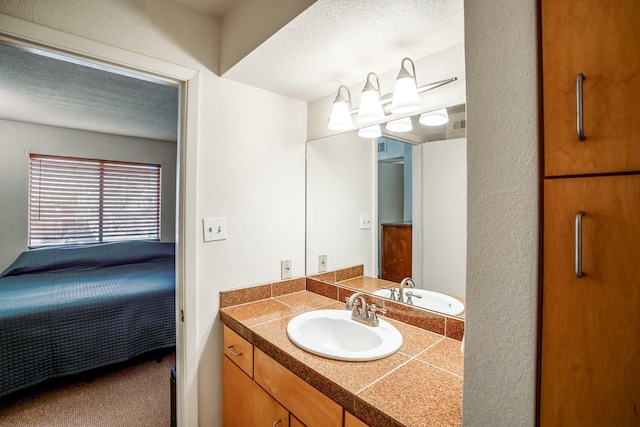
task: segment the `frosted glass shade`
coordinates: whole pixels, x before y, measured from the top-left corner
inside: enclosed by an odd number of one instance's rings
[[[378,91],[374,90],[367,90],[362,92],[360,105],[357,120],[361,122],[371,122],[381,120],[385,117],[383,109],[380,102]]]
[[[410,116],[404,118],[388,122],[386,125],[386,129],[392,132],[410,132],[413,128]]]
[[[449,117],[446,109],[440,109],[434,111],[421,114],[419,121],[422,124],[426,126],[439,126],[448,123]]]
[[[395,88],[392,101],[391,110],[394,113],[404,113],[416,111],[422,108],[422,103],[419,95],[417,89],[415,78],[409,76],[404,77],[399,77],[396,81]]]
[[[333,105],[328,127],[331,130],[348,130],[353,129],[353,122],[350,114],[349,109],[347,102],[341,101],[336,101]]]
[[[380,126],[377,124],[375,125],[359,129],[358,132],[358,136],[365,138],[377,138],[381,136],[381,130]]]

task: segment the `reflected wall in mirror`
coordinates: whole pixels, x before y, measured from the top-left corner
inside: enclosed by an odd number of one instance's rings
[[[407,302],[406,290],[413,294],[410,303],[455,316],[460,316],[457,300],[464,303],[466,282],[466,126],[464,105],[448,107],[449,123],[429,128],[419,123],[420,114],[412,117],[413,131],[404,133],[391,133],[382,125],[383,136],[375,139],[357,137],[357,130],[307,142],[307,275],[330,281],[339,281],[342,285],[368,291],[386,297],[392,297],[392,291],[381,287],[396,288],[392,298],[399,300],[398,287],[403,278],[411,277],[416,286],[414,290],[404,289],[402,301]],[[363,267],[349,270],[359,272],[354,279],[324,273],[355,266]],[[326,256],[326,263],[321,262],[321,256]]]

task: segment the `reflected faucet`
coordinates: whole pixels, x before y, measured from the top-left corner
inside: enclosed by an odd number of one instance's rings
[[[415,288],[415,284],[411,278],[407,277],[402,280],[399,286],[398,291],[398,297],[397,301],[402,302],[406,302],[404,298],[404,289],[407,285],[411,288]]]

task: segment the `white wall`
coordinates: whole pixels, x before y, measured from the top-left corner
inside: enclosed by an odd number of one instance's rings
[[[197,281],[184,284],[197,289],[197,313],[187,312],[186,328],[196,332],[199,353],[195,362],[188,364],[189,369],[197,370],[199,393],[198,414],[190,414],[195,426],[217,426],[221,424],[221,326],[218,316],[219,290],[280,279],[280,259],[291,258],[294,277],[304,275],[305,226],[304,203],[305,177],[306,105],[301,102],[220,78],[212,70],[218,70],[219,21],[178,3],[166,0],[51,0],[46,2],[3,0],[0,4],[0,12],[12,16],[148,56],[199,70],[199,110],[197,160],[197,182],[187,189],[197,200],[198,217],[226,216],[228,224],[228,240],[202,244],[202,225],[197,223],[195,239],[200,242],[194,250]]]
[[[537,112],[536,0],[473,0],[464,3],[467,82],[468,202],[467,297],[463,405],[463,426],[535,426],[537,297],[538,285],[538,226],[539,222]]]
[[[465,138],[425,143],[422,147],[422,211],[423,243],[422,286],[427,289],[455,296],[464,297],[466,292],[467,205],[467,142]]]
[[[1,149],[0,164],[0,240],[0,271],[4,270],[23,251],[27,250],[28,236],[28,209],[29,157],[30,153],[64,156],[160,164],[162,168],[162,184],[161,241],[175,241],[175,219],[176,147],[175,143],[112,135],[0,120]]]
[[[365,275],[374,276],[375,236],[376,213],[373,206],[374,192],[378,190],[375,184],[374,168],[377,145],[375,140],[358,137],[355,131],[313,141],[307,144],[307,255],[308,275],[317,272],[319,254],[326,254],[328,270],[361,264],[365,264]],[[372,225],[370,230],[361,230],[359,226],[360,213],[370,213],[372,217]]]

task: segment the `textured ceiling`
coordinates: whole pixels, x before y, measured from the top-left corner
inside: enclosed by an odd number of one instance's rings
[[[174,0],[196,10],[207,14],[213,16],[221,17],[231,10],[235,4],[241,0]]]
[[[168,141],[176,141],[178,116],[178,87],[161,84],[41,55],[18,47],[0,43],[0,119],[39,124]]]
[[[399,69],[403,56],[418,59],[460,43],[464,42],[463,0],[319,0],[225,73],[223,77],[242,82],[304,101],[311,101],[335,92],[340,83],[349,86],[364,81],[368,73],[373,71],[379,74]]]
[[[238,81],[303,101],[311,101],[333,93],[340,84],[350,86],[363,81],[371,70],[379,74],[399,69],[401,59],[405,56],[418,59],[463,42],[463,0],[319,0],[230,69],[223,77]],[[164,85],[71,62],[56,59],[0,44],[0,119],[37,123],[107,133],[171,141],[176,141],[177,126],[178,88]],[[221,17],[242,0],[176,0],[204,13]]]

